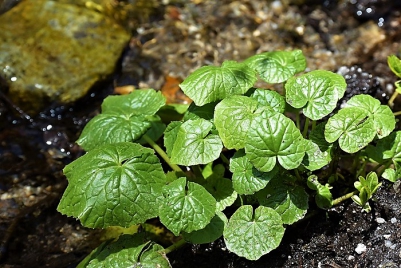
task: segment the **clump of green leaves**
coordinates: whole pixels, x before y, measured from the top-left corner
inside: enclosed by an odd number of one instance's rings
[[[145,232],[129,235],[122,235],[117,240],[103,243],[82,262],[80,267],[107,266],[112,263],[119,267],[142,265],[144,267],[170,267],[166,254],[186,243],[209,243],[223,236],[228,250],[253,261],[279,246],[286,227],[304,218],[312,199],[321,209],[327,209],[350,197],[366,211],[370,210],[369,201],[380,186],[379,176],[394,182],[401,176],[401,132],[394,132],[395,118],[390,108],[368,95],[353,96],[344,107],[333,114],[347,87],[343,76],[327,71],[319,70],[298,74],[306,69],[306,60],[300,50],[262,53],[251,57],[241,63],[228,61],[219,66],[205,66],[195,71],[182,82],[181,89],[194,101],[177,121],[162,121],[163,113],[170,112],[161,93],[152,89],[138,90],[124,96],[110,96],[104,100],[101,113],[88,122],[77,143],[89,152],[65,167],[64,172],[69,182],[58,208],[61,213],[78,218],[84,226],[93,228],[124,227],[143,224],[156,217],[176,238],[174,243],[166,248],[151,241]],[[253,87],[259,78],[270,84],[282,84],[282,91]],[[337,189],[337,193],[355,185],[356,190],[333,199],[332,189]]]

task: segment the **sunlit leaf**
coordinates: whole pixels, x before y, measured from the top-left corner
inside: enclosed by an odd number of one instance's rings
[[[295,50],[291,51],[279,51],[267,52],[252,56],[244,61],[247,64],[253,69],[257,71],[260,77],[265,81],[269,83],[281,83],[285,81],[293,75],[302,71],[306,68],[306,60],[301,50]]]
[[[262,172],[254,168],[242,149],[234,154],[230,161],[230,170],[233,174],[232,177],[232,181],[234,189],[238,194],[245,194],[249,195],[254,193],[264,188],[267,184],[276,174],[278,169],[274,169],[269,172]]]
[[[231,251],[238,255],[246,258],[250,260],[256,260],[278,247],[284,234],[284,228],[282,224],[281,217],[276,211],[271,208],[260,206],[254,210],[252,206],[248,205],[240,207],[231,217],[223,232],[226,247]]]
[[[165,103],[165,99],[162,94],[151,89],[147,90],[137,90],[127,95],[113,96],[109,96],[103,101],[102,108],[102,113],[94,117],[85,127],[76,143],[88,151],[93,149],[103,144],[110,144],[120,142],[128,142],[137,140],[152,126],[151,122],[160,121],[155,114]]]
[[[193,100],[196,105],[200,106],[223,99],[229,96],[243,94],[257,81],[256,73],[244,63],[238,63],[234,61],[225,61],[221,67],[213,66],[205,66],[198,69],[187,77],[180,86],[184,93]]]
[[[165,175],[158,158],[154,154],[153,150],[131,143],[119,143],[108,145],[92,150],[65,167],[64,171],[69,183],[57,208],[59,212],[79,219],[84,226],[94,228],[105,228],[111,226],[117,226],[128,227],[135,224],[144,222],[148,219],[158,216],[160,206],[163,200],[162,189],[166,181]]]
[[[372,118],[375,130],[379,139],[383,138],[387,136],[394,130],[396,121],[395,122],[395,117],[389,106],[385,105],[381,105],[380,101],[376,99],[369,95],[361,94],[352,97],[346,104],[346,107],[355,107],[363,110],[368,114],[370,118]]]
[[[257,101],[245,96],[232,96],[223,100],[216,106],[215,111],[214,122],[225,147],[229,149],[244,149],[247,132],[253,119],[257,114],[258,101]]]
[[[326,125],[324,134],[327,142],[332,143],[338,140],[339,145],[342,150],[348,153],[355,153],[368,145],[373,140],[376,135],[376,131],[373,119],[366,110],[355,107],[347,107],[342,109],[336,114],[329,119]]]
[[[305,140],[304,139],[292,120],[282,114],[267,111],[261,112],[261,114],[254,118],[249,129],[245,146],[245,151],[247,156],[256,169],[263,172],[268,172],[272,170],[278,161],[283,168],[288,169],[296,169],[300,164],[305,154],[306,148]]]
[[[205,228],[207,224],[209,224],[212,218],[214,217],[216,208],[216,201],[210,193],[203,187],[195,183],[186,181],[186,178],[180,178],[165,186],[164,188],[165,200],[160,209],[160,221],[171,231],[176,235],[178,235],[182,232],[186,232],[188,233]]]
[[[295,108],[303,108],[303,113],[309,118],[313,120],[319,120],[326,116],[334,110],[337,105],[338,100],[343,97],[347,86],[344,78],[340,75],[328,71],[316,70],[297,77],[290,78],[285,85],[286,93],[286,102]]]
[[[218,135],[209,133],[213,127],[212,123],[204,119],[198,119],[194,120],[190,120],[185,122],[179,127],[176,138],[171,153],[171,161],[176,164],[188,166],[208,163],[218,158],[223,147],[221,139]]]

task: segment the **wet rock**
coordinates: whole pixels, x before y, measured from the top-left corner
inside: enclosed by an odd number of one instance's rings
[[[72,102],[85,95],[94,83],[110,74],[113,70],[116,62],[129,38],[129,34],[111,19],[96,11],[60,2],[43,0],[26,0],[4,14],[0,18],[0,75],[9,85],[9,96],[12,101],[28,113],[35,113],[39,111],[50,101],[66,103]]]

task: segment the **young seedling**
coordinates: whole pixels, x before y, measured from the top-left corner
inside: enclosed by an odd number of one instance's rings
[[[100,245],[81,263],[79,267],[119,266],[170,267],[166,254],[188,243],[198,244],[212,242],[222,236],[229,251],[251,260],[256,260],[279,246],[286,227],[304,218],[313,196],[318,207],[325,209],[351,198],[368,213],[370,209],[368,201],[380,186],[379,177],[395,182],[401,175],[401,132],[394,132],[395,118],[390,108],[368,95],[357,95],[348,100],[345,106],[332,115],[347,86],[342,76],[328,71],[318,70],[300,74],[307,66],[301,50],[269,52],[253,56],[241,63],[228,61],[219,66],[205,66],[195,71],[182,82],[181,88],[193,101],[182,116],[174,112],[174,107],[166,105],[162,94],[152,89],[134,91],[130,95],[106,97],[102,105],[102,113],[94,117],[86,126],[77,142],[87,153],[65,167],[64,171],[69,183],[57,209],[62,213],[77,218],[86,227],[97,228],[141,226],[145,231],[149,220],[157,218],[174,237],[172,244],[166,248],[150,240],[146,232],[122,235]],[[259,78],[270,84],[281,84],[282,88],[278,91],[253,87]],[[334,199],[330,189],[336,189],[340,192],[354,184],[357,190]],[[376,170],[365,177],[368,168]]]
[[[359,195],[356,195],[352,196],[353,201],[359,205],[361,206],[364,211],[369,212],[371,211],[371,208],[368,202],[368,200],[372,198],[373,195],[381,185],[382,184],[378,182],[378,178],[376,173],[375,172],[371,172],[367,175],[366,180],[363,176],[359,176],[359,181],[354,182],[354,184],[355,188],[359,191]]]

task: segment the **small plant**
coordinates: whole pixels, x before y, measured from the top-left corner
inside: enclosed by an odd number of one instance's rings
[[[86,227],[97,228],[141,226],[145,230],[149,219],[157,218],[174,236],[172,245],[166,248],[149,240],[149,236],[144,231],[129,235],[125,234],[103,243],[81,263],[79,267],[131,267],[140,264],[144,267],[170,267],[166,254],[187,243],[209,243],[222,236],[229,251],[251,260],[256,260],[279,246],[286,227],[304,218],[313,197],[318,207],[325,209],[351,198],[366,211],[370,211],[369,201],[380,185],[377,178],[382,177],[394,182],[401,176],[401,132],[393,132],[396,121],[391,109],[369,95],[357,95],[348,100],[345,106],[333,114],[347,87],[343,77],[330,71],[317,70],[302,74],[306,67],[306,59],[300,50],[262,53],[251,57],[243,62],[225,61],[221,67],[207,66],[194,71],[181,85],[182,91],[194,101],[177,121],[162,121],[171,111],[161,93],[151,89],[135,91],[126,96],[110,96],[103,101],[101,113],[88,122],[77,142],[87,153],[64,168],[64,172],[69,182],[58,208],[61,213],[77,218]],[[258,76],[269,84],[283,84],[282,93],[268,89],[254,88]],[[355,191],[342,192],[355,185]],[[333,199],[333,193],[339,196]]]

